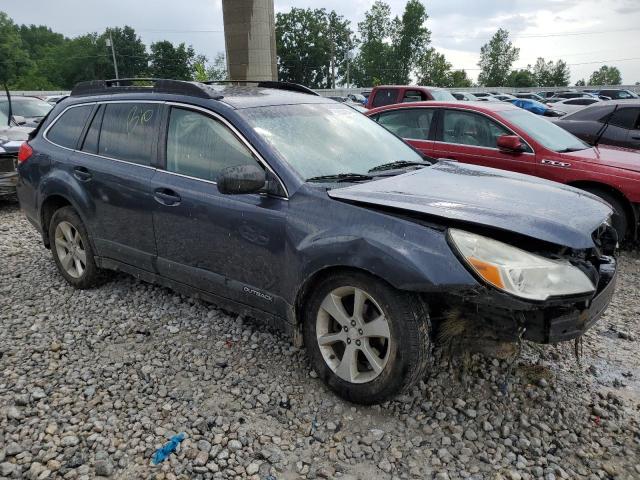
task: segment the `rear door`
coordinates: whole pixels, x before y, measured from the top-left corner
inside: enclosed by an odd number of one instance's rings
[[[532,174],[535,167],[535,155],[527,144],[527,152],[508,153],[500,151],[497,147],[497,139],[502,135],[517,135],[503,125],[483,114],[464,110],[442,109],[441,128],[438,133],[438,137],[435,143],[446,151],[444,157],[457,161],[528,174]]]
[[[82,188],[86,190],[93,202],[90,226],[98,255],[149,271],[153,271],[156,251],[152,217],[153,200],[151,186],[151,179],[155,173],[155,162],[162,105],[158,102],[127,102],[102,103],[94,111],[84,139],[72,158],[73,174]]]
[[[609,123],[603,135],[603,139],[602,143],[624,147],[630,146],[634,142],[640,142],[640,139],[634,138],[638,136],[638,118],[640,115],[640,107],[618,107],[616,111],[609,117]],[[606,121],[608,116],[601,118],[601,122]]]
[[[161,275],[208,292],[268,311],[277,311],[282,305],[277,295],[284,269],[285,217],[288,205],[288,199],[260,194],[224,195],[217,190],[216,180],[223,169],[230,166],[251,164],[266,168],[257,154],[223,118],[209,112],[186,106],[170,106],[166,130],[162,143],[164,166],[153,179],[154,204],[153,215],[158,251],[157,268]]]
[[[379,123],[393,133],[404,139],[418,150],[427,155],[433,157],[434,155],[434,146],[432,128],[435,124],[434,119],[435,109],[419,107],[421,108],[407,108],[391,110],[381,113],[375,118]]]

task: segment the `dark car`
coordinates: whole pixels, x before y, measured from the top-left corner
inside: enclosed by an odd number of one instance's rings
[[[30,127],[35,127],[47,114],[53,107],[50,103],[44,101],[36,97],[20,96],[11,95],[11,106],[14,123]],[[9,113],[9,104],[8,97],[4,96],[0,96],[0,117],[7,117]],[[21,121],[15,121],[18,117]],[[3,121],[1,124],[6,125]],[[0,118],[0,122],[3,120]]]
[[[0,198],[16,195],[16,186],[18,178],[16,170],[17,157],[20,146],[28,139],[29,134],[34,128],[11,126],[0,127]]]
[[[476,96],[468,92],[451,92],[453,96],[454,96],[456,100],[467,101],[477,101],[478,99]]]
[[[597,95],[600,97],[607,97],[612,100],[638,99],[639,97],[637,94],[629,90],[623,89],[605,89],[597,91]]]
[[[450,92],[445,89],[436,87],[413,86],[389,85],[375,86],[368,98],[366,106],[369,108],[375,108],[386,105],[401,103],[436,100],[442,101],[457,100]]]
[[[100,81],[77,85],[70,98],[59,104],[20,151],[18,194],[23,211],[42,236],[63,278],[77,289],[97,286],[102,269],[120,270],[269,322],[291,334],[296,345],[305,345],[313,368],[331,389],[352,402],[377,403],[420,381],[429,368],[430,349],[445,319],[456,316],[473,320],[468,324],[485,338],[555,342],[576,338],[597,321],[613,295],[616,274],[615,233],[608,224],[612,209],[598,198],[575,189],[520,174],[451,162],[430,163],[404,141],[358,112],[291,83],[264,82],[249,86],[223,86],[155,79],[151,87],[121,85],[124,81]]]
[[[586,107],[553,122],[590,144],[594,144],[597,138],[600,144],[611,145],[634,149],[640,149],[640,100],[621,100],[615,101],[600,102]]]

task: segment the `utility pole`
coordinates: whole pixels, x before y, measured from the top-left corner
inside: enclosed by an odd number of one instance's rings
[[[115,52],[115,48],[113,43],[111,31],[109,31],[109,38],[106,42],[108,47],[111,47],[113,61],[115,73],[115,79],[119,79],[118,69],[117,64]]]
[[[331,67],[332,89],[336,89],[335,81],[335,40],[333,28],[333,20],[331,17],[330,22],[330,29],[331,51]]]
[[[350,38],[348,41],[348,49],[346,53],[346,83],[347,89],[350,88],[350,69],[351,51],[351,47]]]

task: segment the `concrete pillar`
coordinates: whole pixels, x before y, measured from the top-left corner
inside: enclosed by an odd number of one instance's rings
[[[275,28],[274,5],[273,0],[222,0],[227,65],[230,80],[277,80]]]

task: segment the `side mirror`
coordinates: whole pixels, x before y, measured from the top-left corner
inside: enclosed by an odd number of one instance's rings
[[[525,147],[520,138],[516,135],[503,135],[497,138],[497,146],[499,150],[508,153],[519,153],[524,151]]]
[[[263,169],[255,165],[239,165],[225,168],[218,177],[217,182],[218,191],[223,194],[244,194],[257,193],[265,187],[266,181],[266,174]]]
[[[26,120],[27,119],[23,116],[17,115],[13,115],[12,118],[13,118],[13,122],[17,125],[23,125],[27,123]]]

